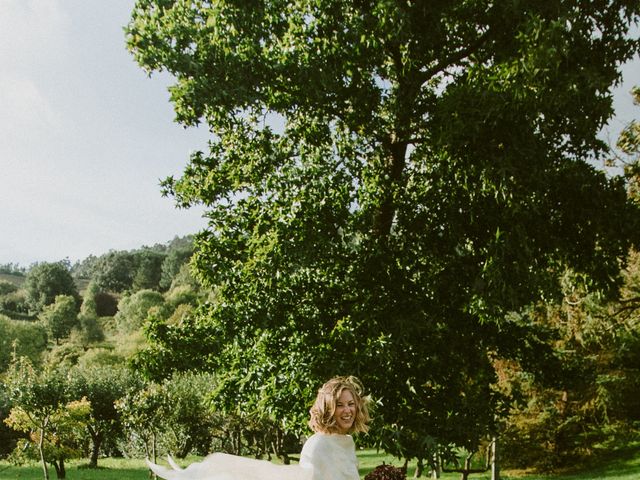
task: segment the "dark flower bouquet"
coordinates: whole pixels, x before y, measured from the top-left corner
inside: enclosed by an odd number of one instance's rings
[[[402,467],[395,467],[391,465],[383,464],[378,466],[364,477],[364,480],[406,480],[406,468]]]

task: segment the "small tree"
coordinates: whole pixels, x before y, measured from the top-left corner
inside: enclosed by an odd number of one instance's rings
[[[53,304],[45,306],[41,317],[50,335],[58,344],[60,339],[67,337],[73,328],[78,325],[78,319],[76,301],[74,297],[67,295],[57,295]]]
[[[208,374],[185,373],[174,375],[162,383],[161,390],[165,397],[165,402],[168,407],[163,422],[166,429],[162,435],[162,445],[169,451],[181,458],[191,453],[203,454],[207,453],[211,443],[215,419],[208,404],[208,398],[215,387],[215,376]]]
[[[80,431],[86,423],[90,410],[90,403],[85,399],[69,401],[64,373],[54,370],[36,371],[27,359],[21,357],[12,365],[7,377],[7,384],[13,408],[5,422],[14,429],[28,433],[27,446],[33,447],[41,463],[45,480],[49,479],[47,463],[51,463],[55,467],[58,478],[62,479],[66,477],[65,460],[81,454],[80,445]],[[29,451],[18,445],[17,450]]]
[[[97,366],[82,369],[78,368],[71,373],[69,388],[74,398],[87,398],[91,406],[89,417],[86,422],[86,428],[91,440],[91,450],[89,466],[93,468],[97,468],[99,453],[104,441],[108,439],[113,440],[122,435],[122,424],[119,412],[116,408],[115,402],[129,393],[137,390],[141,387],[139,379],[125,368],[112,366],[104,367]]]
[[[130,436],[141,441],[146,457],[156,461],[157,453],[158,437],[163,428],[166,411],[165,398],[164,392],[158,384],[149,384],[145,389],[130,393],[117,401],[115,405],[122,418],[123,425]]]

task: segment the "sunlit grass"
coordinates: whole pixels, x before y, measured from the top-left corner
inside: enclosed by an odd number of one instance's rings
[[[619,453],[613,458],[587,468],[580,472],[549,475],[534,474],[518,471],[502,471],[501,480],[636,480],[640,478],[640,448],[635,447]],[[105,458],[99,460],[100,469],[86,469],[86,460],[80,461],[70,461],[67,466],[67,480],[145,480],[149,478],[149,473],[143,460],[139,459]],[[0,461],[0,480],[40,480],[44,477],[40,465],[36,463],[19,467],[14,466],[5,461]],[[360,462],[360,472],[361,478],[382,463],[401,466],[402,462],[392,456],[372,450],[359,450],[357,454]],[[475,474],[470,476],[470,480],[490,480],[490,472],[482,474]],[[456,480],[460,478],[460,473],[446,473],[440,477],[444,480]],[[411,480],[415,471],[415,462],[409,464],[407,477]],[[199,459],[190,458],[179,462],[182,466]],[[56,478],[55,470],[49,466],[49,475],[52,480]]]

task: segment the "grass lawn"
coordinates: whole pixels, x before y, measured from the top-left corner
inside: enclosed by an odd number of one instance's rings
[[[582,472],[551,475],[528,474],[524,472],[508,471],[502,472],[501,479],[506,480],[520,479],[525,480],[635,480],[640,479],[640,447],[634,447],[625,452],[621,452],[609,460],[593,466]],[[99,461],[100,469],[81,468],[87,461],[75,461],[67,463],[67,480],[145,480],[149,478],[147,468],[142,460],[118,459],[106,458]],[[43,475],[40,465],[35,463],[27,466],[17,467],[11,465],[4,461],[0,461],[0,480],[43,480]],[[393,457],[379,453],[374,450],[362,450],[358,452],[361,478],[378,465],[384,463],[400,466],[401,462]],[[490,474],[472,474],[469,480],[490,480]],[[448,473],[441,476],[443,480],[456,480],[460,478],[459,474]],[[416,465],[409,464],[408,479],[412,478]],[[56,479],[55,470],[50,466],[49,473],[51,480]],[[180,465],[185,465],[196,458],[185,461],[179,461]]]

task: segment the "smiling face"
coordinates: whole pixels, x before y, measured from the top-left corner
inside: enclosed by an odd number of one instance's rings
[[[352,393],[347,389],[343,389],[336,401],[336,408],[333,416],[336,426],[337,433],[343,434],[347,434],[351,429],[355,420],[356,414],[356,402]]]

